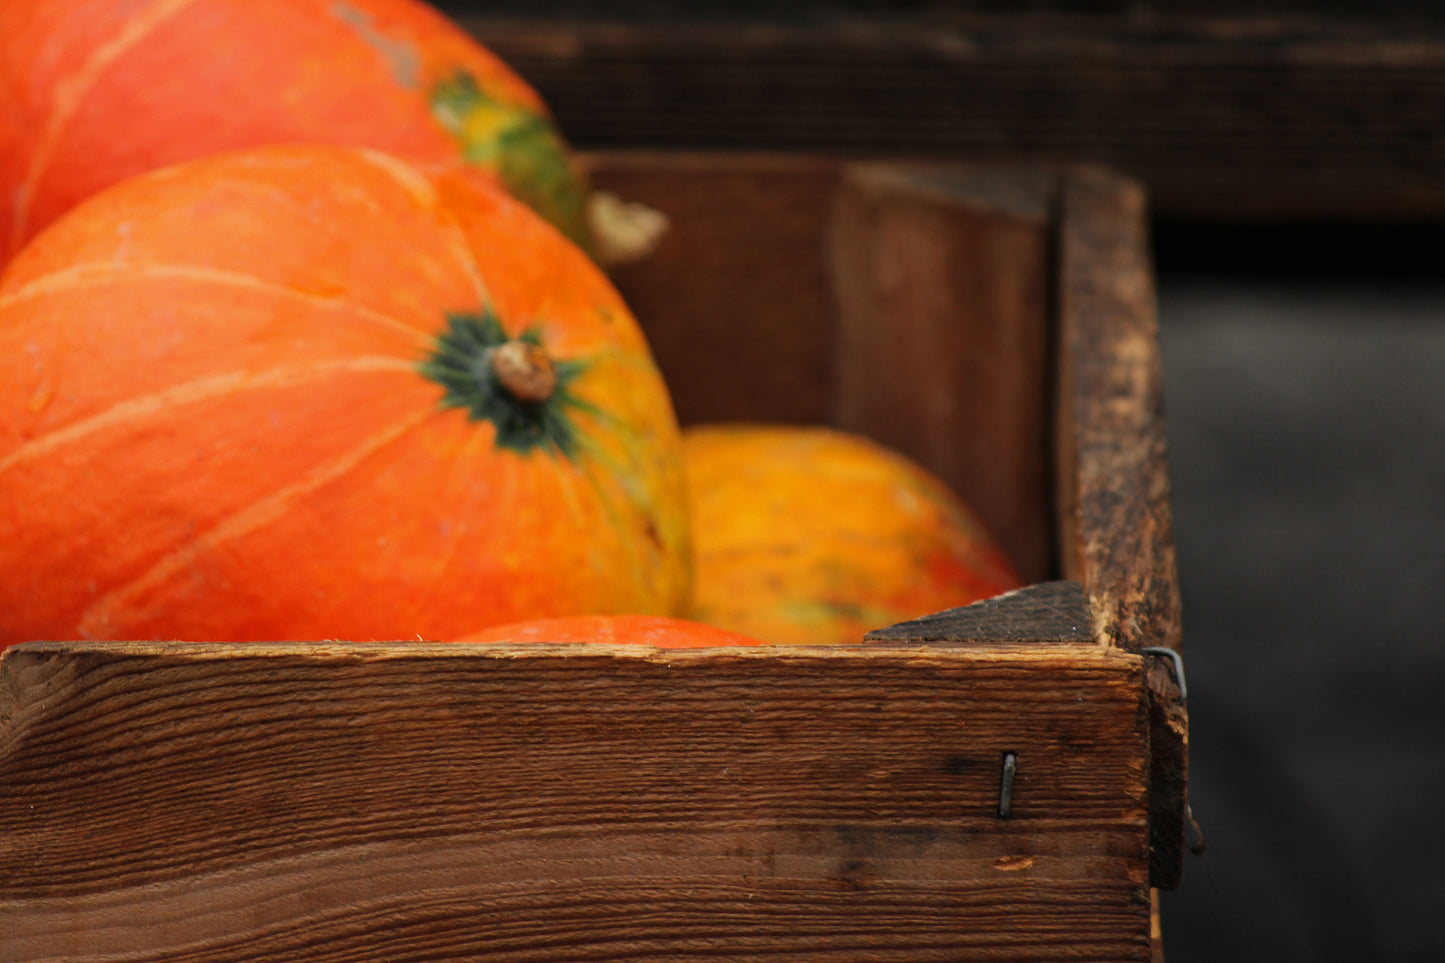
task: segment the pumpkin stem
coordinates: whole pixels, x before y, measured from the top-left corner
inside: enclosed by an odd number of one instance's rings
[[[572,458],[577,440],[570,413],[582,403],[569,391],[569,385],[585,369],[585,362],[577,358],[554,360],[543,346],[540,330],[535,327],[512,336],[488,306],[478,313],[447,314],[445,330],[438,332],[432,352],[419,366],[420,374],[443,387],[442,407],[464,407],[473,421],[489,421],[496,427],[497,446],[525,454],[539,448]]]
[[[551,358],[541,346],[525,340],[510,340],[491,349],[489,353],[489,363],[500,385],[517,400],[532,403],[540,403],[551,397],[557,386],[558,380],[556,368]]]

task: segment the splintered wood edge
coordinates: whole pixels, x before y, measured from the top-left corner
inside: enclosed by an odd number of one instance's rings
[[[902,657],[911,663],[945,665],[960,662],[1017,661],[1047,661],[1071,655],[1087,660],[1111,654],[1090,643],[1056,647],[1044,651],[1030,645],[1006,642],[977,648],[918,647],[899,642],[859,644],[726,646],[671,649],[647,645],[572,643],[448,643],[433,641],[327,641],[315,642],[37,641],[14,644],[0,653],[0,678],[7,679],[23,666],[76,656],[127,658],[166,658],[197,662],[248,659],[299,659],[322,662],[359,662],[436,659],[510,659],[627,660],[676,664],[755,660],[788,663],[843,661],[866,662]]]
[[[1101,639],[1130,652],[1155,645],[1181,651],[1181,605],[1170,506],[1162,369],[1158,348],[1157,303],[1149,254],[1145,191],[1136,182],[1103,169],[1083,166],[1068,171],[1062,193],[1060,240],[1060,363],[1057,426],[1061,563],[1065,576],[1084,584]],[[1175,888],[1181,878],[1187,805],[1188,719],[1176,678],[1157,660],[1145,674],[1150,700],[1151,781],[1151,880],[1160,888]]]

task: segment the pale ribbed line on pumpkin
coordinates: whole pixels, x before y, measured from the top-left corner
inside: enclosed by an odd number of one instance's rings
[[[110,283],[117,279],[181,279],[221,285],[274,295],[332,310],[343,311],[406,334],[428,345],[434,340],[435,335],[387,314],[346,301],[310,293],[265,280],[250,274],[198,265],[124,262],[88,262],[73,265],[41,276],[0,297],[0,310],[25,300],[65,293],[93,285]]]
[[[363,356],[299,365],[279,366],[259,372],[238,371],[221,373],[170,387],[161,391],[120,402],[97,414],[31,439],[0,460],[0,474],[19,464],[39,458],[64,445],[76,443],[97,432],[151,416],[167,408],[200,402],[247,390],[295,386],[339,372],[395,371],[415,375],[415,365],[405,359],[380,356]]]
[[[558,490],[574,523],[584,527],[588,522],[588,514],[577,494],[570,485],[565,483],[558,486]],[[571,459],[555,451],[549,451],[548,455],[573,478],[587,475],[586,470]],[[580,444],[585,441],[579,433],[578,439]]]
[[[423,611],[435,609],[434,599],[454,589],[446,580],[474,526],[472,521],[480,514],[475,509],[480,501],[489,500],[498,505],[511,506],[516,504],[517,469],[502,471],[505,460],[497,457],[494,434],[480,430],[468,432],[464,445],[448,463],[451,480],[460,482],[464,495],[450,501],[454,510],[444,547],[435,560],[434,574],[427,586],[419,590],[416,607]],[[495,459],[489,467],[480,467],[488,458]],[[504,485],[497,489],[499,476]]]
[[[416,168],[393,156],[373,149],[362,148],[357,151],[360,157],[389,176],[424,208],[433,211],[441,222],[439,226],[448,234],[457,248],[458,260],[472,281],[480,304],[485,305],[490,303],[489,295],[474,251],[464,231],[448,209],[442,206],[435,185]]]
[[[19,190],[11,241],[12,245],[21,238],[28,224],[31,198],[53,154],[60,135],[101,73],[127,51],[146,37],[159,25],[196,0],[161,0],[148,9],[133,15],[119,32],[106,43],[96,48],[89,59],[75,72],[56,84],[53,106]]]
[[[363,160],[377,168],[398,184],[421,206],[428,209],[438,207],[439,196],[432,182],[413,166],[389,154],[375,149],[361,147],[356,149],[357,155]]]
[[[282,488],[240,509],[196,539],[164,556],[142,574],[98,599],[82,614],[78,623],[79,634],[84,638],[96,638],[106,636],[112,613],[130,600],[163,583],[176,573],[185,569],[195,560],[225,543],[254,532],[282,518],[293,504],[327,484],[344,476],[367,458],[436,415],[436,408],[426,408],[399,423],[373,435],[347,452],[310,472],[297,482]]]

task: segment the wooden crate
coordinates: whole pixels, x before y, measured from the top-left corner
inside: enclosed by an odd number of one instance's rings
[[[810,961],[1145,960],[1160,949],[1151,925],[1151,889],[1177,880],[1182,834],[1186,721],[1170,663],[1138,649],[1180,644],[1153,306],[1142,191],[1106,170],[849,163],[793,156],[594,155],[596,184],[664,211],[673,224],[652,258],[617,269],[615,278],[649,332],[684,421],[742,418],[833,423],[868,433],[920,459],[976,504],[1035,584],[1013,595],[877,631],[854,646],[665,651],[564,645],[26,643],[0,658],[0,961],[536,961],[729,959]]]

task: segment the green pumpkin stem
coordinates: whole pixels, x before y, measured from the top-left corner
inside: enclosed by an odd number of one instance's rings
[[[473,421],[490,421],[496,428],[498,446],[523,453],[540,448],[571,457],[576,453],[578,438],[571,414],[588,407],[570,393],[568,386],[581,372],[584,365],[576,360],[554,360],[543,345],[539,331],[534,327],[513,338],[505,332],[495,314],[485,308],[480,314],[449,314],[446,329],[437,336],[431,355],[419,366],[422,374],[443,387],[442,406],[465,408]]]

